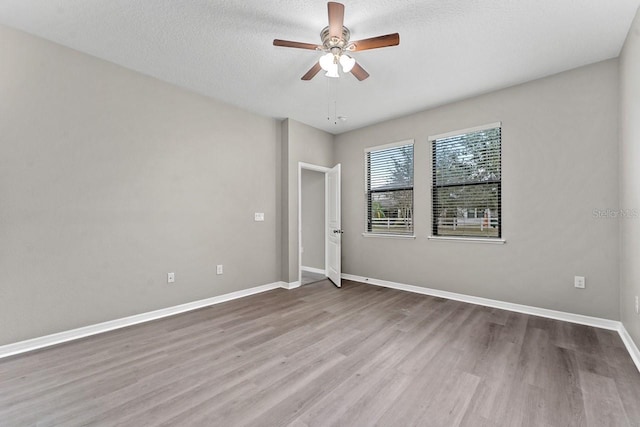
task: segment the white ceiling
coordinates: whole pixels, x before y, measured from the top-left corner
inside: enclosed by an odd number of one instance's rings
[[[140,72],[263,115],[279,118],[289,117],[335,134],[377,122],[610,58],[618,56],[640,0],[345,0],[345,24],[351,31],[354,40],[395,32],[400,32],[400,46],[360,52],[353,55],[372,77],[360,83],[350,74],[337,79],[329,79],[320,74],[308,83],[299,79],[321,55],[317,52],[271,46],[274,38],[314,43],[320,43],[319,31],[327,25],[327,1],[266,0],[0,0],[0,23],[25,31]],[[348,117],[346,121],[333,122],[336,115]]]

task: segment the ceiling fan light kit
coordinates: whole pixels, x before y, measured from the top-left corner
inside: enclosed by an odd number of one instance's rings
[[[343,25],[344,15],[344,5],[336,2],[328,2],[328,11],[329,25],[320,32],[322,45],[318,45],[277,39],[273,41],[274,46],[278,46],[321,51],[326,52],[313,67],[303,76],[302,80],[310,80],[321,70],[326,71],[325,76],[333,78],[339,77],[339,64],[345,74],[350,72],[360,81],[364,80],[370,76],[347,52],[354,52],[399,45],[399,34],[396,33],[350,42],[350,30]]]
[[[339,61],[343,69],[343,72],[348,73],[352,70],[356,63],[355,59],[345,54],[344,54],[340,57]]]
[[[339,77],[338,70],[338,64],[341,66],[344,73],[348,73],[352,70],[355,65],[355,59],[345,54],[335,55],[330,52],[320,57],[319,63],[321,67],[326,73],[325,75],[328,77]]]

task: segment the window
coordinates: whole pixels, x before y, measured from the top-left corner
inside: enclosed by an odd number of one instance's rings
[[[366,162],[367,233],[390,235],[413,235],[413,202],[414,142],[411,140],[372,148],[365,150]]]
[[[432,143],[432,199],[432,236],[445,236],[491,238],[501,238],[501,130],[501,123],[491,125],[429,138]]]

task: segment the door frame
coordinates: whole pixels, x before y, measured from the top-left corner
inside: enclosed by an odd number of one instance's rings
[[[325,192],[324,203],[325,212],[324,231],[325,241],[324,272],[325,276],[327,276],[328,270],[328,246],[326,240],[327,240],[328,216],[328,196],[327,173],[332,169],[327,167],[303,162],[298,162],[298,284],[302,284],[302,231],[302,169],[324,173],[325,181],[324,194]]]

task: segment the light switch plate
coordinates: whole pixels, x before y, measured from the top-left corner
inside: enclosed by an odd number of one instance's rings
[[[254,215],[255,221],[264,221],[265,219],[264,213],[257,213],[257,211]]]

